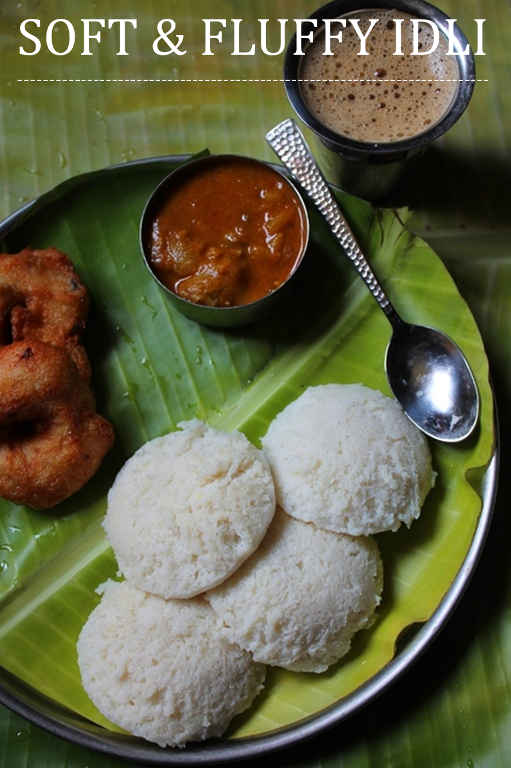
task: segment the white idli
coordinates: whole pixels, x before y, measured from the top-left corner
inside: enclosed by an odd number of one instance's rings
[[[277,512],[263,541],[256,552],[223,584],[206,594],[206,598],[227,626],[230,639],[252,654],[255,660],[268,665],[283,667],[294,671],[321,672],[348,652],[354,634],[362,628],[370,627],[376,617],[375,610],[380,601],[383,587],[383,568],[378,548],[374,540],[368,537],[353,537],[328,531],[292,518],[277,507]]]
[[[430,451],[426,438],[410,421],[396,402],[377,391],[359,384],[330,384],[311,387],[282,411],[272,422],[262,441],[263,450],[273,474],[278,502],[288,514],[330,530],[356,535],[370,535],[385,531],[396,531],[403,522],[408,526],[419,516],[423,503],[434,482]]]
[[[80,634],[77,646],[79,666],[84,689],[99,711],[114,724],[135,735],[163,746],[182,746],[190,741],[198,741],[223,734],[232,718],[249,707],[263,685],[266,667],[255,663],[250,655],[228,641],[222,628],[222,622],[202,598],[186,601],[168,600],[146,593],[127,582],[110,582],[106,584],[101,601],[90,615]]]
[[[271,474],[263,454],[240,432],[227,433],[214,429],[197,419],[179,424],[180,430],[148,442],[129,459],[119,473],[108,495],[107,510],[103,525],[123,575],[140,588],[164,597],[183,598],[194,596],[222,582],[255,550],[263,537],[275,511],[275,491]]]

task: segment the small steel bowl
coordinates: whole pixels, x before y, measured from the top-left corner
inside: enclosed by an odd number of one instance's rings
[[[140,229],[140,246],[146,265],[154,278],[165,292],[174,307],[190,319],[205,325],[226,328],[253,323],[265,318],[280,307],[284,299],[288,298],[298,271],[303,261],[309,238],[309,217],[303,198],[294,185],[279,169],[272,165],[246,156],[226,154],[207,156],[188,161],[168,175],[154,190],[147,202],[141,218]],[[294,268],[286,279],[277,288],[251,303],[226,306],[212,306],[196,303],[179,295],[161,281],[155,273],[150,258],[153,223],[161,207],[172,193],[187,179],[207,168],[239,160],[247,165],[262,166],[276,174],[291,188],[302,213],[303,240],[301,249],[297,256]]]

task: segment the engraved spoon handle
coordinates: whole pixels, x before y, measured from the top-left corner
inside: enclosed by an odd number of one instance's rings
[[[365,282],[374,297],[393,325],[399,324],[400,320],[394,308],[363,254],[328,185],[295,121],[288,118],[267,133],[266,139],[284,165],[309,195],[331,228],[333,233]]]

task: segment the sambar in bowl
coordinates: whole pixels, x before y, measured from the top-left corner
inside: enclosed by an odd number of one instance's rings
[[[147,266],[178,309],[189,318],[208,325],[226,327],[254,322],[265,317],[278,306],[303,259],[308,244],[309,228],[307,209],[301,196],[291,181],[274,167],[262,161],[239,155],[217,155],[202,157],[185,163],[163,180],[151,196],[143,212],[140,230],[141,247]]]

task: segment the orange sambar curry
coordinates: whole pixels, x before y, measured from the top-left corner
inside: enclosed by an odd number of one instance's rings
[[[302,202],[292,187],[282,175],[267,165],[246,158],[229,156],[216,162],[201,164],[172,189],[157,211],[152,224],[149,258],[150,266],[160,282],[179,296],[194,303],[210,306],[226,307],[242,305],[258,300],[280,287],[294,271],[303,254],[307,239],[306,221]]]

